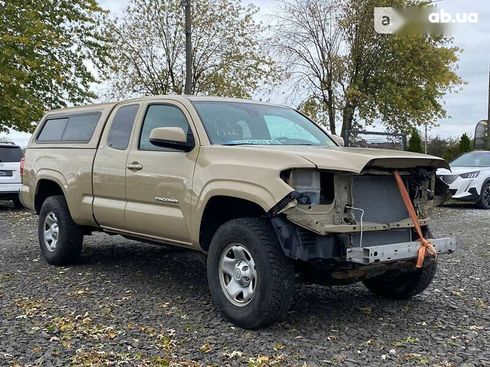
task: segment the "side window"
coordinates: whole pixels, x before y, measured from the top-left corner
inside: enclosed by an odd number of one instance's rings
[[[314,142],[320,145],[320,142],[308,131],[299,125],[285,118],[277,116],[264,116],[270,135],[271,139],[284,139],[297,142],[300,141],[307,141]]]
[[[41,133],[37,136],[37,141],[43,142],[56,141],[60,141],[69,118],[59,118],[57,119],[50,119],[46,120],[42,129]]]
[[[84,143],[88,142],[91,138],[101,115],[100,111],[95,113],[90,113],[76,114],[66,117],[49,119],[45,121],[43,128],[37,138],[37,142],[48,142],[61,143],[66,142],[68,143],[73,142],[77,143],[80,142]]]
[[[66,127],[61,139],[64,142],[68,142],[72,141],[77,142],[88,142],[91,138],[101,114],[102,113],[91,113],[87,114],[83,114],[70,116],[67,123]]]
[[[109,147],[120,150],[125,150],[128,146],[134,122],[139,106],[138,104],[124,106],[118,109],[114,118],[109,132],[108,137],[107,143]]]
[[[150,143],[149,138],[152,130],[161,127],[181,127],[188,137],[191,132],[189,125],[182,111],[178,107],[167,105],[150,105],[147,110],[143,124],[139,142],[139,150],[170,150],[167,148],[158,147]]]
[[[479,166],[484,167],[490,166],[490,154],[484,153],[479,157]]]

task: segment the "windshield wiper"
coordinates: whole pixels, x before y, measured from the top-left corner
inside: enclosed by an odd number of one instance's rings
[[[220,145],[228,146],[243,145],[255,145],[251,143],[224,143]]]

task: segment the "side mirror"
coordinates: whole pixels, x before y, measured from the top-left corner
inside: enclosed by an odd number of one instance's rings
[[[182,128],[176,127],[162,127],[160,128],[156,128],[151,131],[149,140],[151,144],[156,146],[175,149],[180,150],[187,152],[191,151],[195,146],[194,142],[192,138],[188,141],[187,136]]]
[[[341,137],[337,135],[331,135],[332,138],[338,145],[343,147],[345,143],[344,144],[344,139]]]

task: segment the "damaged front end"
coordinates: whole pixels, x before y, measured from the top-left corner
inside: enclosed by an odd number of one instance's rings
[[[432,239],[428,227],[429,219],[435,202],[443,200],[448,187],[437,181],[434,168],[428,167],[400,168],[367,166],[359,173],[323,170],[292,169],[282,173],[282,179],[295,190],[270,210],[271,221],[285,254],[294,259],[305,269],[305,273],[316,274],[314,282],[333,284],[349,282],[376,275],[392,268],[413,267],[420,245],[419,239],[397,186],[393,173],[395,169],[399,172],[407,189],[418,219],[424,237],[428,238],[438,253],[452,253],[455,249],[455,240],[451,238]]]

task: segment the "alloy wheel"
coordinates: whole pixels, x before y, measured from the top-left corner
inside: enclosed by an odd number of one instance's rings
[[[482,194],[483,198],[483,202],[488,206],[490,206],[490,185],[487,185],[484,189],[483,193]]]

